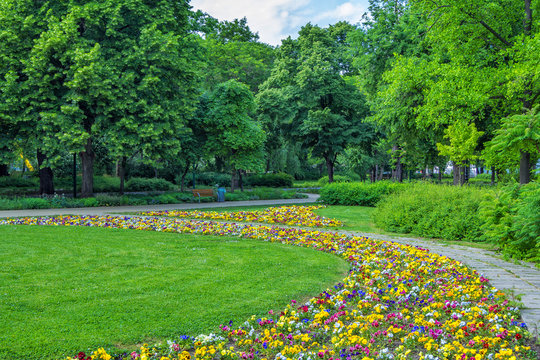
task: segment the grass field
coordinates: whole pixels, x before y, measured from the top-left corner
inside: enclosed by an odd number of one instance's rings
[[[262,316],[270,309],[281,309],[292,299],[300,300],[316,294],[341,280],[347,271],[347,263],[332,255],[303,248],[245,239],[98,228],[64,227],[0,226],[0,359],[19,359],[57,358],[102,346],[115,346],[119,349],[130,350],[134,345],[145,341],[164,340],[185,334],[194,335],[216,331],[219,324],[233,320],[237,324],[253,314]]]

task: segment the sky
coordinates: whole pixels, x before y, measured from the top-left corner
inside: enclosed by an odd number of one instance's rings
[[[220,20],[226,20],[230,21],[236,18],[247,18],[248,25],[252,31],[259,33],[260,41],[273,45],[281,45],[281,40],[290,36],[295,38],[300,28],[308,22],[324,27],[342,20],[355,24],[359,22],[363,14],[368,10],[368,0],[258,0],[191,0],[190,3],[194,10],[200,10]]]

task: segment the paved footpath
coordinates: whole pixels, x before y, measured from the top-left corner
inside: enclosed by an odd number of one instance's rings
[[[398,237],[376,234],[340,231],[354,236],[363,236],[417,246],[428,249],[432,252],[458,260],[473,268],[490,280],[495,287],[501,290],[512,290],[515,296],[520,296],[524,307],[521,311],[522,317],[532,334],[538,337],[540,328],[540,271],[531,264],[524,263],[520,265],[502,260],[492,251],[456,245],[447,245],[426,239]],[[101,215],[150,211],[232,207],[266,205],[306,204],[313,203],[318,199],[318,195],[309,194],[309,198],[303,199],[277,200],[260,200],[214,203],[192,203],[161,205],[131,206],[90,208],[51,209],[0,211],[0,218],[11,217],[64,215]]]
[[[307,194],[309,198],[299,199],[258,200],[202,203],[192,203],[170,204],[133,206],[99,207],[73,208],[51,209],[13,210],[6,210],[0,211],[0,218],[13,217],[40,216],[67,215],[105,215],[112,214],[131,213],[147,211],[158,211],[217,208],[230,207],[255,206],[265,206],[295,204],[304,204],[315,203],[320,196],[316,194]]]

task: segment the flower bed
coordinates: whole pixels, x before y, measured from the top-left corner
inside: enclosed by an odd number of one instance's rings
[[[343,225],[341,221],[334,219],[329,219],[316,215],[313,211],[324,206],[285,206],[269,208],[265,210],[255,211],[222,212],[208,211],[182,211],[178,210],[145,212],[139,214],[149,216],[163,216],[185,218],[220,220],[246,222],[260,222],[264,223],[314,227],[337,227]]]
[[[192,338],[186,336],[152,347],[146,345],[130,354],[119,354],[112,357],[102,348],[92,354],[91,359],[133,359],[188,360],[193,357],[206,360],[221,359],[280,359],[331,360],[356,358],[364,360],[375,359],[537,359],[536,355],[526,345],[530,334],[519,320],[519,309],[510,306],[503,293],[489,285],[488,280],[459,262],[430,252],[425,249],[360,237],[350,237],[336,233],[259,225],[221,223],[196,220],[146,217],[78,216],[11,219],[0,221],[0,224],[91,226],[145,230],[238,236],[307,247],[336,254],[351,263],[350,274],[340,283],[302,304],[292,300],[285,310],[270,311],[267,317],[258,319],[253,317],[238,326],[231,324],[222,325],[218,334],[202,335]],[[81,353],[73,359],[85,358],[87,354]]]

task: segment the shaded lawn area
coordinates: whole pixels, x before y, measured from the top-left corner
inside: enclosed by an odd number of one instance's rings
[[[176,338],[181,335],[193,335],[218,331],[217,326],[232,320],[237,324],[252,315],[264,316],[269,309],[281,309],[293,299],[304,300],[339,282],[348,271],[348,264],[336,256],[304,248],[237,238],[97,228],[33,226],[0,226],[0,358],[19,359],[58,358],[103,346],[128,350],[138,343]]]

